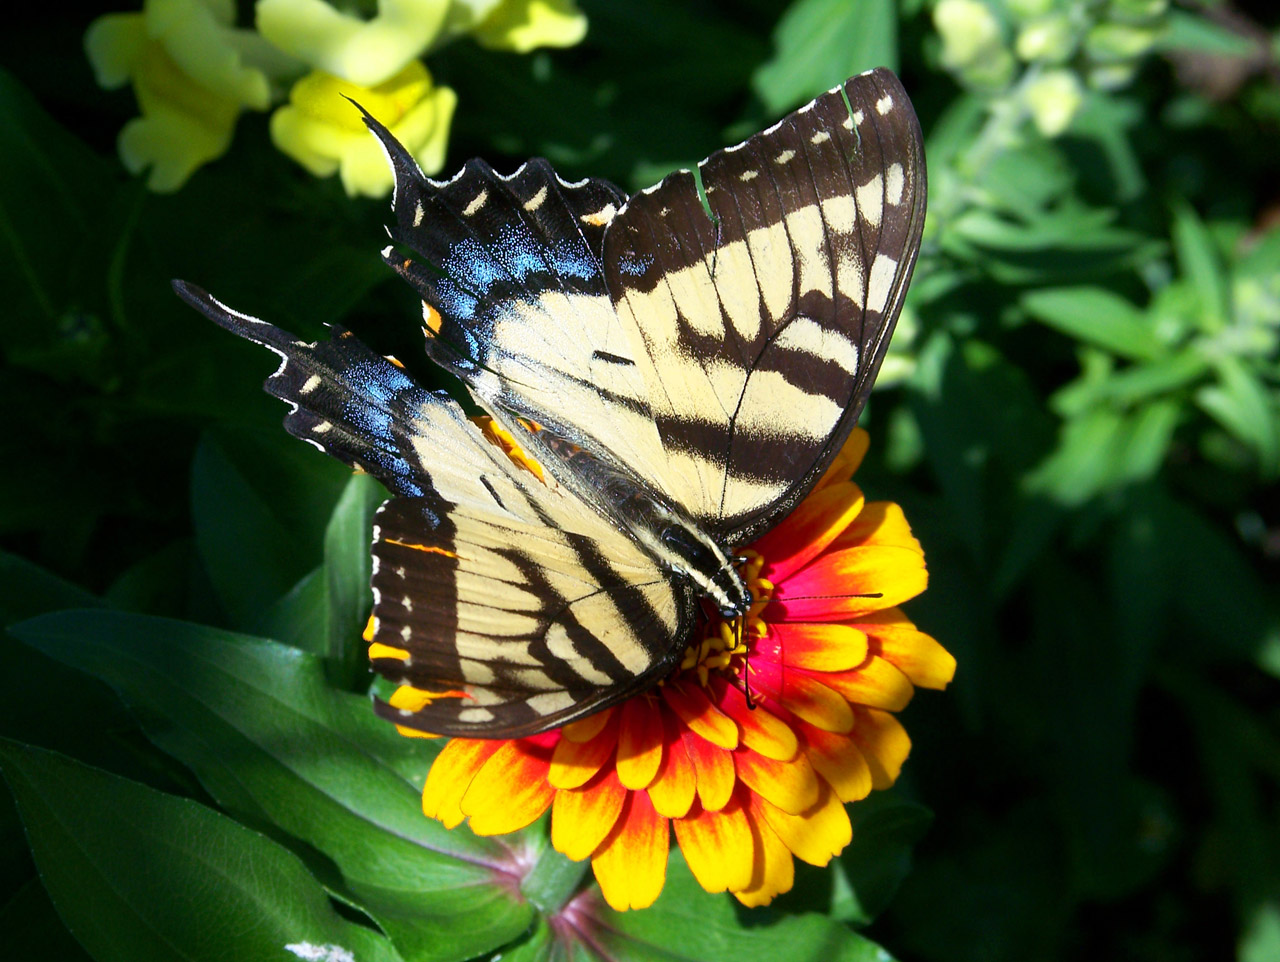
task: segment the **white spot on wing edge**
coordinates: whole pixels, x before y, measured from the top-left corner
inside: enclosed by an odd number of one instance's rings
[[[416,228],[420,226],[424,217],[425,211],[420,200],[415,207],[412,225]]]
[[[493,720],[494,716],[492,712],[485,708],[478,707],[462,709],[458,714],[458,721],[466,723],[480,723]]]
[[[773,159],[775,163],[781,165],[785,164],[796,156],[795,151],[790,149],[788,149],[783,151]]]
[[[739,180],[743,182],[748,182],[757,177],[759,172],[757,170],[751,169],[742,172],[739,176]]]
[[[825,142],[830,139],[830,134],[824,130],[820,130],[813,135],[810,139],[810,143],[815,146]]]
[[[322,382],[322,378],[317,374],[310,375],[300,388],[300,393],[306,395],[315,390]]]
[[[876,110],[881,116],[888,114],[894,105],[891,94],[886,94],[876,102]]]

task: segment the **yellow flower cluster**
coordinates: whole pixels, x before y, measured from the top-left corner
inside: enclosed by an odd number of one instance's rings
[[[376,15],[364,19],[326,0],[256,0],[254,29],[235,26],[235,0],[143,0],[142,12],[105,14],[91,24],[85,36],[86,51],[100,86],[111,90],[131,83],[141,112],[122,129],[118,145],[122,161],[132,173],[149,171],[147,185],[158,193],[178,190],[196,169],[227,152],[241,111],[275,109],[269,124],[274,145],[319,177],[338,172],[348,195],[382,196],[392,187],[392,176],[350,100],[356,101],[393,132],[428,174],[441,170],[457,97],[450,88],[434,84],[421,56],[458,36],[469,35],[484,46],[523,53],[539,47],[574,45],[585,35],[587,21],[571,0],[378,0]]]

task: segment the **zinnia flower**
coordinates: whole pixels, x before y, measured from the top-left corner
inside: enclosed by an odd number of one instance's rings
[[[377,140],[370,136],[358,110],[346,98],[352,99],[385,125],[410,152],[427,175],[439,171],[443,165],[450,126],[457,99],[453,89],[435,86],[423,63],[414,59],[393,77],[374,87],[360,87],[318,70],[300,79],[290,92],[290,102],[271,115],[271,137],[278,148],[318,176],[329,176],[337,170],[348,195],[382,196],[392,188],[393,174]]]
[[[851,841],[851,823],[843,805],[893,783],[909,751],[909,738],[893,713],[906,706],[916,685],[942,689],[953,676],[955,661],[933,638],[918,631],[897,606],[925,589],[924,555],[897,504],[866,501],[850,478],[868,447],[867,433],[858,428],[823,479],[789,517],[745,551],[744,573],[755,600],[742,626],[711,616],[676,671],[656,687],[605,711],[537,736],[509,740],[451,739],[440,752],[424,784],[423,811],[451,828],[466,819],[478,835],[497,835],[525,828],[550,808],[552,845],[572,860],[589,859],[606,901],[617,910],[650,906],[664,887],[671,831],[695,877],[707,891],[728,891],[747,906],[765,905],[794,884],[793,857],[824,866]],[[416,707],[425,693],[403,686],[391,700],[399,707]]]

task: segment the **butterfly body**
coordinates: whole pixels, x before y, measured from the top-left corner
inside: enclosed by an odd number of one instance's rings
[[[432,696],[413,712],[378,703],[378,711],[401,724],[437,733],[511,737],[566,723],[652,685],[675,666],[696,631],[702,599],[732,617],[752,604],[733,553],[777,523],[812,488],[849,434],[874,380],[915,263],[924,216],[924,170],[919,126],[897,78],[878,69],[846,82],[741,144],[715,153],[700,164],[700,182],[684,170],[631,197],[602,180],[565,183],[545,161],[531,161],[507,177],[474,160],[447,182],[430,181],[384,127],[367,117],[395,172],[393,243],[383,257],[420,294],[425,353],[452,374],[542,472],[537,476],[495,444],[442,392],[429,392],[347,333],[313,345],[229,308],[188,284],[177,291],[219,324],[278,353],[283,361],[265,388],[291,404],[287,430],[383,481],[393,494],[375,519],[371,659],[378,672]]]

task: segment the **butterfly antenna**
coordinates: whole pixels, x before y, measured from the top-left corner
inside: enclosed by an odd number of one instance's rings
[[[744,691],[748,709],[754,711],[757,707],[752,697],[750,682],[750,653],[745,644],[744,639],[746,616],[742,615],[736,620],[735,631],[735,647],[741,647],[744,652]]]

